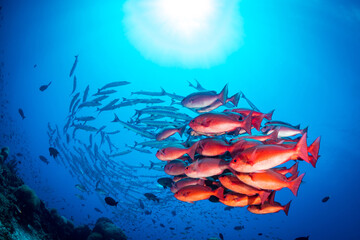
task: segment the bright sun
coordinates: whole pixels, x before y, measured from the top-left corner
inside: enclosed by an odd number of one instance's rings
[[[242,20],[240,15],[238,6],[239,0],[229,0],[225,1],[215,0],[128,0],[124,5],[124,24],[127,31],[127,35],[130,41],[142,54],[146,58],[162,65],[175,66],[181,66],[190,68],[203,67],[209,67],[224,62],[227,56],[238,49],[242,44],[243,37]]]

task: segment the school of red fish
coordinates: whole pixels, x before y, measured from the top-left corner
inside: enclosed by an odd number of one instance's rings
[[[219,94],[213,91],[201,91],[186,96],[181,102],[182,106],[201,114],[190,121],[188,125],[178,128],[169,128],[162,131],[155,137],[159,142],[177,133],[181,136],[186,130],[189,137],[184,145],[171,145],[158,150],[155,156],[162,161],[167,161],[164,170],[167,174],[173,176],[171,190],[178,200],[191,203],[208,199],[213,202],[220,202],[228,206],[237,207],[247,207],[248,211],[257,214],[275,213],[283,210],[287,216],[291,201],[284,205],[275,201],[275,192],[287,187],[296,196],[305,173],[299,174],[298,167],[299,161],[304,161],[315,167],[319,157],[320,137],[316,138],[313,143],[308,146],[307,139],[307,128],[302,129],[298,126],[294,126],[285,122],[272,120],[273,112],[263,113],[249,103],[252,109],[238,108],[239,94],[227,99],[227,84]],[[227,106],[226,110],[219,112],[212,112],[220,106]],[[296,162],[288,168],[283,165],[291,161]]]

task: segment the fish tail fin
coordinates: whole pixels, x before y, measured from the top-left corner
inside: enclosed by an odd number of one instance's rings
[[[222,90],[218,96],[218,98],[221,102],[222,103],[224,104],[226,101],[228,93],[228,84],[226,84],[224,88]]]
[[[274,202],[275,196],[276,191],[271,191],[271,192],[268,197],[268,202],[272,205],[273,205],[275,201]]]
[[[295,175],[297,173],[298,169],[298,162],[297,162],[289,169],[289,173],[293,175]]]
[[[152,169],[154,166],[154,162],[150,161],[150,165],[149,169]]]
[[[115,203],[116,208],[119,202],[115,202]]]
[[[174,105],[175,104],[175,100],[173,99],[171,99],[171,101],[170,105]]]
[[[243,120],[243,124],[242,128],[250,135],[251,135],[252,117],[252,112],[246,117],[247,118]]]
[[[302,134],[304,134],[308,132],[308,126],[302,130]]]
[[[216,189],[214,193],[214,196],[218,197],[220,200],[224,200],[224,188],[222,187],[220,187]]]
[[[138,145],[138,144],[135,140],[134,143],[134,147]]]
[[[240,93],[237,93],[235,94],[231,97],[228,99],[226,100],[229,101],[232,103],[233,103],[234,106],[237,107],[240,97]]]
[[[296,179],[298,177],[299,171],[296,172],[291,176],[288,178],[287,179],[288,181],[292,181]]]
[[[316,138],[314,142],[309,146],[308,151],[313,157],[317,160],[319,156],[318,153],[319,153],[320,143],[321,137],[319,136],[320,137]]]
[[[304,172],[303,174],[302,174],[293,180],[294,181],[289,182],[289,188],[295,196],[297,196],[298,190],[303,178],[305,174]]]
[[[256,130],[260,131],[261,123],[264,117],[264,113],[262,116],[258,117],[254,118],[256,117],[253,117],[252,122],[252,124]]]
[[[166,93],[166,91],[161,87],[160,86],[162,95],[165,95]]]
[[[307,135],[306,131],[298,142],[295,147],[296,156],[309,163],[310,163],[308,156],[307,141],[306,142]]]
[[[286,216],[288,216],[288,212],[290,207],[290,205],[292,201],[292,200],[288,202],[283,208],[284,208],[283,211],[285,212]]]
[[[275,110],[274,108],[273,110],[266,114],[265,113],[265,118],[268,120],[272,120],[272,116]]]
[[[270,191],[262,191],[258,194],[261,200],[261,204],[263,204],[269,197],[271,193]]]
[[[180,136],[181,138],[185,130],[187,125],[184,125],[184,126],[178,129],[178,132]]]
[[[194,158],[196,151],[198,147],[199,142],[194,143],[190,148],[189,148],[187,153],[192,160],[194,160]]]
[[[114,120],[111,122],[119,122],[120,121],[117,115],[116,114],[115,112],[114,114]]]
[[[280,129],[278,128],[279,127],[275,128],[273,132],[269,135],[271,135],[271,140],[277,141],[278,137],[278,134]]]
[[[190,87],[191,87],[195,88],[195,86],[189,81],[188,80],[189,86]]]

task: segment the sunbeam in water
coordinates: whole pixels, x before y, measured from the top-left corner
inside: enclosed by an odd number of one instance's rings
[[[189,68],[206,68],[223,63],[230,54],[239,49],[243,42],[243,32],[242,19],[239,12],[239,0],[233,0],[224,2],[213,0],[200,0],[196,1],[186,0],[156,0],[150,1],[128,0],[124,5],[124,23],[126,30],[128,39],[134,46],[145,58],[161,65],[172,66],[179,66]]]

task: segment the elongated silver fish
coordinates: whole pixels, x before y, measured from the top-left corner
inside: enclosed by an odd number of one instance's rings
[[[92,126],[79,124],[73,124],[72,126],[76,129],[80,129],[82,130],[96,132],[98,129]]]
[[[93,94],[93,96],[97,96],[110,94],[118,92],[115,90],[108,90],[106,91],[98,91],[97,93]]]
[[[100,112],[109,110],[113,110],[113,107],[116,102],[120,100],[119,99],[115,99],[113,100],[109,103],[103,107],[101,108],[96,109]]]
[[[124,81],[119,81],[115,82],[112,82],[105,85],[97,91],[99,92],[105,89],[110,88],[121,86],[125,85],[130,84],[130,82]]]
[[[83,97],[83,101],[81,102],[86,102],[89,90],[89,85],[88,85],[85,90],[84,93]]]
[[[155,134],[152,133],[142,129],[134,125],[129,124],[120,120],[117,116],[118,115],[114,114],[115,116],[114,120],[111,122],[117,122],[124,126],[126,128],[132,131],[133,131],[138,134],[151,139],[155,139],[156,138]]]
[[[78,59],[78,55],[76,55],[75,58],[75,60],[72,67],[70,72],[69,76],[70,78],[73,74],[77,65]]]
[[[80,121],[90,121],[95,120],[95,117],[91,116],[85,116],[81,117],[76,117],[75,120]]]
[[[96,107],[101,106],[101,103],[97,102],[92,102],[93,101],[89,102],[85,102],[79,105],[79,108],[88,107]]]
[[[78,97],[79,97],[80,93],[78,91],[78,93],[73,96],[75,97],[73,97],[69,107],[69,112],[71,112],[73,106]]]
[[[131,92],[131,95],[140,95],[155,96],[164,96],[165,94],[165,92],[163,88],[162,91],[158,92],[154,92],[144,91]]]
[[[75,92],[77,84],[77,80],[76,75],[74,75],[73,82],[73,89],[71,94],[73,94]]]

